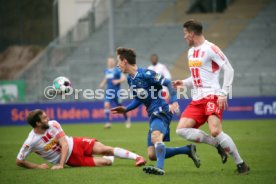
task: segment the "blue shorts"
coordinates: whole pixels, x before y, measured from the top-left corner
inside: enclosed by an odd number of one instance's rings
[[[152,132],[157,130],[161,132],[164,136],[163,141],[169,142],[170,140],[170,123],[172,118],[172,114],[170,113],[164,114],[166,113],[159,113],[156,115],[151,115],[149,127],[150,129],[148,133],[147,144],[148,148],[150,146],[154,146],[154,145],[151,141],[151,134]]]

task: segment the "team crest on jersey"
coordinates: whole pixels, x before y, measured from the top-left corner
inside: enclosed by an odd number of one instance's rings
[[[162,75],[160,74],[156,74],[155,76],[155,80],[158,81],[161,79]]]

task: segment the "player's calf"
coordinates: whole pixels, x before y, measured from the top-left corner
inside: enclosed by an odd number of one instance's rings
[[[94,158],[93,161],[94,159],[95,166],[111,166],[113,162],[112,161],[111,159],[103,158]]]

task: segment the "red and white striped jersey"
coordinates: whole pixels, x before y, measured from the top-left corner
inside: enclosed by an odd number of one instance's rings
[[[34,152],[43,158],[50,162],[54,164],[58,164],[60,160],[61,152],[61,147],[58,142],[59,138],[65,136],[68,143],[69,148],[67,157],[66,161],[68,160],[72,152],[73,146],[73,141],[72,137],[69,137],[65,135],[65,134],[60,125],[57,121],[49,121],[48,123],[49,127],[44,134],[36,134],[33,129],[29,134],[28,137],[25,141],[18,154],[17,159],[21,160],[25,160],[28,155],[30,152]]]
[[[192,96],[193,100],[198,100],[205,97],[209,95],[217,95],[221,93],[221,88],[219,82],[219,73],[222,66],[227,62],[229,62],[227,58],[219,48],[215,45],[205,39],[204,43],[199,46],[190,48],[188,52],[188,60],[189,68],[191,72],[192,81],[193,85]]]

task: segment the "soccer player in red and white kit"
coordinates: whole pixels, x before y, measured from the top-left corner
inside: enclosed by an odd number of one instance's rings
[[[181,137],[190,141],[208,144],[217,148],[224,164],[227,160],[227,153],[231,155],[236,163],[238,172],[241,173],[249,173],[249,166],[244,162],[239,153],[236,146],[231,137],[222,130],[222,113],[227,107],[227,97],[233,82],[234,71],[226,56],[223,53],[216,45],[206,40],[202,33],[203,28],[201,23],[195,20],[188,20],[183,26],[184,37],[190,48],[188,52],[189,67],[191,72],[191,77],[184,80],[177,80],[173,82],[173,87],[193,87],[192,94],[192,101],[183,112],[177,127],[176,133]],[[208,124],[211,136],[198,128],[206,122],[208,122]],[[219,80],[219,73],[222,69],[224,72],[224,79],[222,88],[220,87]]]
[[[37,109],[32,111],[28,114],[27,121],[33,128],[29,134],[18,154],[16,161],[16,165],[23,167],[33,169],[37,168],[40,169],[47,169],[50,167],[46,164],[37,164],[26,160],[26,158],[30,152],[34,152],[49,162],[55,165],[50,169],[63,169],[66,164],[73,167],[77,167],[84,166],[88,167],[99,166],[107,166],[112,165],[114,160],[114,156],[121,158],[131,159],[136,161],[135,165],[140,166],[145,165],[146,161],[144,158],[136,154],[121,148],[107,146],[92,138],[70,137],[65,134],[62,128],[58,122],[53,120],[49,121],[49,119],[44,111],[39,109]],[[95,157],[92,155],[105,155],[102,157]]]

